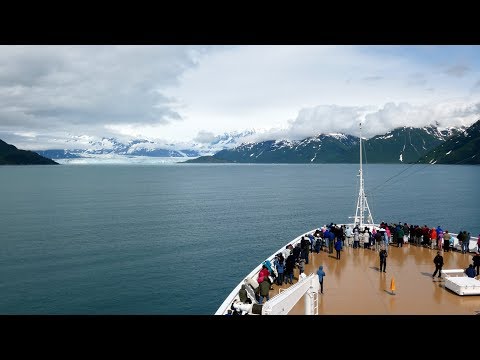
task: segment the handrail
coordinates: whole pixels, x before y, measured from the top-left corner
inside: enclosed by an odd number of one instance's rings
[[[302,237],[306,234],[312,233],[313,234],[316,229],[313,229],[300,235],[292,241],[287,244],[279,249],[263,261],[248,274],[231,292],[220,306],[215,313],[215,315],[223,315],[227,313],[231,306],[233,302],[236,298],[241,287],[245,282],[246,279],[251,278],[256,278],[256,277],[262,268],[263,262],[267,260],[272,261],[278,253],[283,251],[288,244],[294,246],[300,241]]]
[[[307,292],[311,287],[314,291],[318,291],[319,287],[317,276],[315,273],[312,273],[301,280],[300,278],[297,283],[273,297],[268,301],[265,304],[262,311],[265,315],[287,315],[297,303]]]

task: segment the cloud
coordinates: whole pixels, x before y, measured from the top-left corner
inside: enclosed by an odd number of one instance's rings
[[[321,133],[344,132],[351,134],[358,134],[358,124],[361,120],[365,112],[368,111],[369,107],[355,107],[331,105],[323,105],[310,108],[302,109],[295,120],[291,121],[287,130],[288,137],[291,139],[300,139]]]
[[[425,86],[427,83],[427,81],[425,77],[425,74],[421,73],[415,73],[410,75],[407,82],[408,86]]]
[[[477,118],[477,119],[480,118],[480,102],[477,103],[465,104],[463,104],[463,103],[451,109],[451,116],[454,118],[459,119],[468,118],[473,116]]]
[[[366,81],[378,81],[383,79],[383,76],[367,76],[369,77],[364,77],[363,80]]]
[[[215,140],[216,135],[212,132],[204,131],[200,131],[197,135],[193,140],[200,143],[209,143]]]
[[[178,85],[180,76],[188,69],[194,68],[205,49],[201,47],[175,46],[0,46],[0,130],[26,127],[30,129],[47,130],[62,128],[75,130],[81,133],[91,133],[92,127],[99,129],[109,124],[142,125],[150,124],[154,125],[165,124],[183,120],[176,107],[177,99],[163,95],[163,90],[169,87]]]
[[[480,118],[479,103],[473,103],[467,104],[462,101],[449,101],[437,103],[418,105],[414,105],[407,103],[388,103],[376,111],[365,115],[365,121],[366,133],[371,136],[384,133],[398,127],[404,126],[421,127],[436,124],[440,127],[464,126],[468,126]]]
[[[456,66],[452,66],[445,70],[445,73],[450,76],[457,77],[461,78],[462,77],[468,72],[471,70],[470,67],[469,67],[465,65],[454,65]]]
[[[358,136],[359,132],[358,124],[362,121],[362,136],[369,138],[373,136],[383,134],[396,128],[405,126],[420,127],[437,124],[439,127],[468,126],[480,118],[480,102],[449,101],[419,105],[413,105],[409,103],[387,103],[375,110],[370,107],[351,107],[331,105],[302,109],[294,120],[290,120],[288,128],[282,129],[269,129],[253,137],[254,141],[267,140],[285,139],[297,140],[323,133],[343,133]]]
[[[403,125],[402,120],[424,123],[439,115],[446,124],[451,115],[453,121],[469,121],[471,115],[461,115],[476,108],[469,107],[478,93],[472,85],[480,73],[476,66],[480,53],[480,47],[430,47],[422,48],[407,46],[278,46],[109,46],[0,46],[0,133],[3,138],[15,140],[14,145],[28,145],[27,149],[70,148],[112,136],[126,142],[136,138],[168,144],[208,143],[222,135],[254,128],[257,132],[251,139],[301,138],[324,132],[348,132],[357,135],[359,119],[365,121],[365,134],[371,134]],[[447,68],[453,62],[472,66],[458,65]],[[448,104],[444,110],[437,104]]]

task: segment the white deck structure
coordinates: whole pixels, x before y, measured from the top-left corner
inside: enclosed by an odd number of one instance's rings
[[[463,269],[451,269],[447,270],[442,270],[442,274],[445,275],[445,288],[449,289],[459,295],[480,295],[480,281],[473,278],[468,277]]]

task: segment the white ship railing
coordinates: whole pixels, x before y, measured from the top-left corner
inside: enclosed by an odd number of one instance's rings
[[[248,274],[233,290],[230,294],[220,306],[214,315],[223,315],[227,314],[228,310],[230,310],[233,302],[238,297],[238,293],[244,283],[245,285],[245,280],[251,278],[256,279],[258,276],[258,274],[262,268],[263,263],[265,260],[269,260],[273,266],[273,262],[275,255],[284,250],[287,245],[291,244],[294,248],[297,243],[301,241],[302,237],[306,234],[312,234],[318,229],[314,229],[307,232],[303,233],[292,241],[287,244],[279,249],[261,263]]]
[[[320,287],[317,274],[312,272],[311,274],[299,279],[298,282],[271,298],[264,306],[262,313],[266,315],[287,315],[296,304],[303,298],[307,297],[305,308],[306,314],[313,315],[318,314],[318,291]]]

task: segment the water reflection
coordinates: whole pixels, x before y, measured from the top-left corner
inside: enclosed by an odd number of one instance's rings
[[[390,290],[388,286],[387,288],[387,278],[386,273],[380,273],[378,269],[379,275],[378,273],[379,280],[378,285],[379,283],[379,288],[380,293],[383,293],[385,291],[389,292]]]
[[[443,294],[445,293],[446,289],[445,289],[443,284],[439,282],[435,282],[433,283],[434,289],[433,297],[436,303],[439,304],[442,302]]]
[[[389,312],[391,313],[395,313],[396,309],[396,296],[398,295],[391,295],[388,303],[389,307]]]

